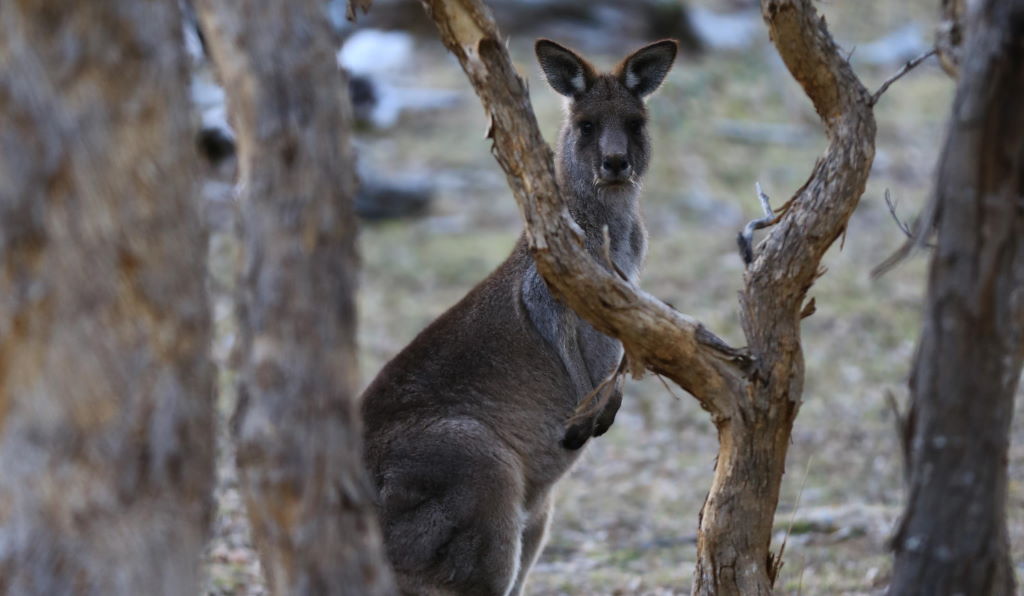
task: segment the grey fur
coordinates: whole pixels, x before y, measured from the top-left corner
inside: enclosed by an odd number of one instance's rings
[[[528,572],[541,549],[550,515],[551,488],[574,462],[584,441],[608,429],[621,401],[621,384],[603,412],[566,430],[565,423],[581,399],[616,370],[623,349],[618,341],[603,335],[551,296],[529,253],[525,238],[521,236],[509,258],[465,297],[426,328],[381,371],[364,393],[362,407],[367,466],[378,493],[378,509],[388,554],[404,594],[495,596],[520,595]],[[665,65],[665,41],[642,49],[609,74],[596,74],[590,65],[570,51],[544,39],[537,44],[538,57],[553,88],[571,94],[566,121],[559,138],[557,169],[560,187],[568,192],[570,213],[585,232],[588,251],[604,262],[604,227],[608,229],[610,252],[617,268],[636,281],[646,252],[646,235],[639,209],[639,182],[649,163],[649,139],[642,123],[646,117],[642,95],[625,88],[623,65],[652,63],[642,59],[657,46],[659,59],[650,65],[664,76],[674,58],[674,50]],[[585,73],[585,91],[577,94],[580,73]],[[606,168],[609,154],[618,157]]]

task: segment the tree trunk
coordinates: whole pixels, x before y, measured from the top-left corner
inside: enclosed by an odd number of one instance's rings
[[[739,417],[718,424],[719,449],[712,486],[700,514],[698,540],[698,557],[692,588],[693,594],[771,594],[778,566],[770,550],[770,541],[793,420],[796,416],[800,393],[797,389],[792,400],[783,394],[783,407],[777,406],[760,395],[758,399],[766,404],[758,409],[753,420],[745,421]]]
[[[925,320],[911,378],[912,405],[907,420],[909,495],[904,517],[893,543],[896,556],[891,595],[929,594],[1013,595],[1014,579],[1006,526],[1007,463],[1013,403],[1024,356],[1024,116],[1020,102],[1024,88],[1024,1],[987,1],[972,10],[955,101],[937,176],[937,245],[931,265]]]
[[[241,483],[257,547],[273,594],[392,594],[394,589],[383,551],[372,503],[372,490],[363,467],[356,392],[355,301],[357,265],[353,203],[355,180],[349,136],[351,115],[323,6],[318,0],[200,0],[200,19],[216,65],[222,78],[239,143],[243,260],[238,301],[242,333],[239,401],[233,424]]]
[[[762,12],[772,40],[787,67],[812,100],[831,143],[809,179],[784,208],[785,213],[758,248],[757,255],[746,271],[740,302],[741,323],[756,364],[744,393],[735,395],[730,415],[715,420],[721,444],[713,484],[701,513],[693,594],[770,594],[782,560],[770,551],[772,528],[792,427],[802,398],[804,367],[800,336],[800,320],[813,312],[813,305],[803,306],[807,292],[820,274],[820,259],[844,229],[864,190],[874,156],[875,125],[871,97],[859,81],[808,0],[762,0]]]
[[[0,4],[0,403],[0,594],[185,595],[199,592],[199,558],[210,520],[213,473],[213,379],[209,355],[210,321],[204,285],[205,237],[197,212],[193,134],[180,15],[175,2],[41,0]]]
[[[938,52],[941,66],[951,77],[955,78],[959,77],[959,69],[962,58],[964,29],[966,13],[966,0],[941,0],[942,14],[941,19],[937,27],[935,46]]]

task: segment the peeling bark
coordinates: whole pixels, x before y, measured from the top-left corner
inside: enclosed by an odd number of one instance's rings
[[[0,594],[126,594],[181,595],[199,592],[199,559],[210,521],[213,474],[213,383],[209,356],[210,320],[204,287],[205,237],[195,205],[197,191],[186,63],[176,2],[103,1],[83,3],[46,0],[0,4],[0,308]]]
[[[912,406],[906,422],[909,498],[899,530],[892,541],[896,555],[891,595],[971,594],[981,596],[1015,594],[1014,577],[1006,527],[1007,463],[1014,398],[1024,359],[1024,111],[1019,107],[1024,85],[1024,1],[987,1],[972,9],[958,85],[945,145],[939,163],[934,201],[938,236],[930,271],[926,314],[911,377]]]
[[[350,141],[351,109],[346,100],[344,81],[335,63],[331,32],[320,2],[313,0],[200,0],[201,23],[224,84],[238,140],[242,213],[243,271],[237,303],[242,331],[239,400],[233,423],[241,485],[261,560],[273,594],[347,594],[363,596],[394,593],[394,584],[386,564],[372,504],[372,490],[363,468],[360,426],[356,401],[355,294],[357,266],[353,204],[355,181]]]
[[[488,137],[524,216],[531,251],[552,292],[602,332],[621,339],[635,375],[648,369],[670,378],[694,396],[711,415],[719,433],[720,447],[713,484],[701,514],[697,565],[693,588],[695,594],[770,594],[779,563],[770,552],[771,529],[793,421],[797,412],[803,387],[803,361],[798,327],[807,291],[819,274],[820,258],[843,231],[865,187],[874,153],[875,126],[870,96],[849,67],[809,0],[762,0],[763,14],[775,45],[791,73],[804,88],[822,119],[830,144],[807,182],[780,211],[778,223],[760,246],[745,275],[740,314],[750,350],[733,349],[697,322],[606,270],[584,251],[582,234],[567,211],[555,181],[551,151],[540,135],[524,82],[514,68],[490,14],[480,0],[421,0],[450,51],[457,57],[480,98],[491,122]]]

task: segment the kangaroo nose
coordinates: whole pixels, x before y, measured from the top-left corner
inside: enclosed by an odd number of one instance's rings
[[[604,173],[614,177],[622,177],[629,173],[630,165],[626,156],[621,154],[617,155],[611,155],[603,157],[602,166]]]

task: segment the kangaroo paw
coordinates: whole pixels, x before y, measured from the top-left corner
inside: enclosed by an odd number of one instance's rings
[[[617,412],[622,404],[622,391],[620,386],[612,395],[602,411],[597,417],[594,427],[593,436],[597,437],[602,435],[609,430],[614,422]]]
[[[594,427],[593,421],[589,420],[584,421],[568,427],[560,444],[565,448],[571,450],[577,450],[583,446],[593,433]]]

